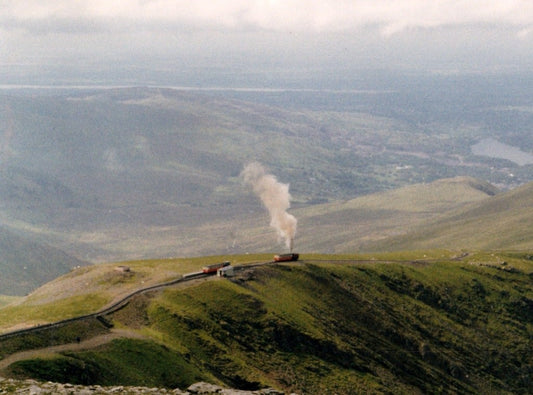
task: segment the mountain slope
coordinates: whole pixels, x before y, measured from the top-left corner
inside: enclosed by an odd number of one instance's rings
[[[332,133],[325,133],[320,127],[344,128],[333,126],[341,116],[319,121],[313,112],[295,111],[187,92],[164,89],[116,89],[110,90],[29,97],[3,96],[0,112],[9,126],[1,138],[2,150],[0,154],[3,176],[0,180],[1,213],[7,226],[16,227],[18,232],[32,232],[48,242],[77,255],[98,261],[158,256],[192,255],[189,251],[180,252],[172,241],[187,237],[189,227],[200,227],[254,209],[256,201],[241,184],[238,175],[247,161],[258,160],[270,166],[281,179],[290,179],[297,198],[302,201],[352,194],[356,188],[353,182],[346,190],[345,173],[339,167],[338,144]],[[361,114],[346,114],[357,128],[393,128],[390,121]],[[196,242],[193,254],[211,253]],[[139,236],[153,234],[154,238],[143,242]],[[328,182],[327,190],[315,183]]]
[[[77,268],[52,280],[36,289],[28,295],[18,299],[16,303],[0,308],[0,333],[6,332],[19,328],[23,328],[70,318],[75,315],[89,314],[99,310],[121,299],[128,294],[138,289],[165,282],[179,279],[183,274],[198,271],[205,265],[228,260],[228,256],[211,256],[207,257],[162,259],[97,264]],[[256,261],[267,261],[272,259],[272,255],[247,255],[240,257],[232,256],[233,263]],[[120,267],[129,267],[128,271],[121,270]]]
[[[366,248],[379,250],[383,248],[390,250],[434,248],[497,249],[518,249],[528,250],[533,244],[533,231],[530,225],[533,218],[533,182],[521,187],[466,206],[444,215],[425,224],[404,235],[387,239],[383,242],[368,246]]]
[[[297,204],[290,211],[298,220],[298,229],[295,241],[295,247],[299,252],[347,253],[363,249],[368,243],[401,233],[405,233],[426,221],[432,221],[445,213],[450,212],[469,203],[482,201],[500,192],[488,183],[466,177],[458,177],[451,179],[445,179],[426,184],[417,184],[389,191],[368,195],[345,201],[314,205],[298,208]],[[285,248],[277,241],[277,234],[269,225],[268,214],[257,198],[255,203],[244,212],[235,214],[231,219],[224,218],[202,226],[190,225],[185,236],[174,241],[177,250],[194,255],[194,249],[203,246],[206,253],[215,254],[224,251],[228,253],[259,252],[266,252]],[[162,239],[167,237],[163,231],[156,235]]]
[[[332,393],[433,393],[440,392],[477,393],[526,393],[531,390],[529,341],[531,335],[533,290],[530,279],[533,267],[527,254],[472,254],[460,258],[450,253],[427,251],[423,254],[374,255],[372,260],[363,256],[303,256],[300,263],[264,266],[248,270],[231,280],[216,278],[138,296],[123,309],[105,318],[121,328],[142,334],[143,338],[123,338],[89,349],[51,353],[41,352],[40,357],[16,362],[7,371],[10,375],[87,384],[185,387],[194,381],[203,380],[243,389],[254,389],[270,386],[288,391],[313,394]],[[32,337],[33,347],[39,347],[39,342],[71,341],[75,336],[90,337],[88,327],[76,326],[55,331],[53,337],[46,333]],[[15,339],[3,339],[0,352],[12,349]],[[95,328],[94,336],[110,330],[102,326]],[[19,344],[26,349],[32,347],[28,341]]]
[[[274,235],[261,225],[268,221],[257,198],[244,186],[238,176],[248,161],[261,161],[284,183],[289,183],[295,208],[323,202],[333,202],[408,185],[459,175],[474,175],[506,186],[530,178],[527,168],[472,155],[469,146],[485,136],[478,126],[412,120],[408,122],[394,110],[381,116],[363,112],[365,96],[352,96],[359,104],[350,111],[327,111],[303,105],[280,107],[233,99],[221,92],[216,94],[153,88],[113,89],[59,91],[0,94],[0,217],[3,225],[85,260],[96,262],[145,258],[267,251],[279,248]],[[387,219],[386,213],[365,208],[363,212],[352,211],[354,224],[317,229],[316,234],[342,234],[338,245],[322,242],[305,225],[306,213],[302,213],[301,246],[310,251],[351,251],[390,232],[392,222],[373,230],[360,225],[373,216]],[[399,97],[386,95],[398,106],[406,106]],[[344,222],[340,206],[330,206]],[[409,228],[409,216],[404,216],[400,225]],[[525,135],[519,139],[527,148],[530,135]],[[317,99],[330,97],[313,92]],[[510,170],[516,175],[510,180],[508,176]],[[394,207],[389,217],[398,214]]]
[[[0,226],[0,294],[7,295],[23,295],[35,289],[39,286],[52,280],[57,277],[66,273],[71,269],[77,266],[87,265],[87,263],[73,257],[55,248],[18,236]]]
[[[297,246],[304,251],[333,252],[347,252],[364,249],[368,243],[395,235],[405,233],[427,221],[432,221],[446,213],[470,203],[484,201],[498,192],[496,188],[485,182],[466,177],[439,180],[428,184],[417,184],[393,190],[356,198],[348,201],[314,206],[293,211],[299,219],[299,231]]]

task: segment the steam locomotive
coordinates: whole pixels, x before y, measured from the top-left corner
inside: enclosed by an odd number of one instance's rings
[[[274,257],[274,261],[277,262],[296,261],[299,259],[299,254],[297,253],[291,253],[287,254],[283,254],[275,255]]]
[[[202,273],[207,274],[213,274],[217,272],[217,270],[223,267],[229,266],[230,264],[229,260],[224,262],[208,265],[203,267],[202,272]]]

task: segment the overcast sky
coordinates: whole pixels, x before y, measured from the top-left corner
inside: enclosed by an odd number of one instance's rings
[[[71,74],[81,69],[86,77],[104,70],[125,68],[142,69],[148,79],[152,73],[211,68],[263,72],[305,69],[322,73],[374,68],[450,73],[463,72],[521,72],[533,70],[533,0],[353,0],[349,1],[307,0],[188,0],[0,0],[0,66],[5,80],[12,78],[16,70],[41,69],[43,75],[57,67],[67,68]]]

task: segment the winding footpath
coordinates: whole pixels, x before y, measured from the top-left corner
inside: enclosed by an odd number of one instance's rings
[[[55,322],[18,330],[2,334],[0,334],[0,341],[10,338],[26,334],[54,328],[74,322],[92,318],[100,320],[104,325],[108,324],[103,316],[111,314],[123,308],[130,302],[133,297],[145,293],[159,290],[182,283],[200,279],[206,279],[214,276],[200,272],[196,272],[183,275],[177,279],[167,282],[139,289],[127,295],[118,301],[96,312]],[[119,338],[146,338],[138,333],[130,330],[123,330],[114,328],[110,325],[109,332],[78,342],[74,342],[51,346],[43,348],[21,351],[7,356],[0,360],[0,371],[6,368],[11,364],[21,360],[44,356],[63,351],[73,351],[93,348],[108,343],[113,340]],[[313,259],[305,261],[318,263],[329,262],[334,262],[340,264],[375,263],[391,262],[413,264],[425,264],[432,260],[421,260],[391,261],[367,259],[361,260],[345,259],[347,260]],[[261,266],[269,264],[278,264],[270,260],[269,262],[261,262],[243,265],[234,266],[235,272],[241,272]],[[466,253],[454,259],[461,260],[469,255]]]
[[[198,278],[207,277],[207,276],[200,272],[187,275],[187,277],[181,277],[175,280],[139,289],[127,295],[115,303],[96,312],[55,322],[22,329],[0,334],[0,340],[24,334],[36,332],[42,330],[56,327],[77,321],[83,320],[89,318],[98,318],[117,311],[126,306],[133,297],[144,293],[161,289],[184,282],[193,280]]]
[[[115,339],[122,338],[147,339],[146,337],[136,332],[122,329],[111,329],[111,332],[105,334],[96,336],[78,343],[70,343],[47,347],[39,349],[35,349],[18,352],[10,355],[5,358],[0,360],[0,372],[13,363],[19,361],[29,359],[33,359],[50,355],[60,352],[69,351],[77,351],[89,349],[103,345],[108,343]]]
[[[104,317],[117,311],[125,307],[131,300],[135,296],[149,292],[156,291],[182,283],[187,282],[191,282],[195,280],[212,278],[213,274],[205,274],[201,271],[184,275],[177,279],[163,283],[154,285],[136,290],[111,305],[104,308],[96,312],[55,322],[22,329],[0,334],[0,341],[10,338],[55,328],[78,321],[94,318],[99,320],[105,325],[109,325]],[[113,328],[109,326],[110,332],[100,335],[78,342],[74,342],[17,352],[0,359],[0,371],[5,369],[14,362],[53,354],[58,352],[83,350],[93,348],[108,343],[114,339],[123,338],[147,338],[131,330],[121,330]],[[263,262],[252,264],[235,266],[235,271],[240,272],[274,262]]]

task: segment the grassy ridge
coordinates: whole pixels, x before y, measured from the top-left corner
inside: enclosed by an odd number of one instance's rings
[[[179,278],[184,274],[200,270],[205,265],[230,259],[234,264],[253,261],[268,261],[273,255],[261,255],[233,256],[216,256],[192,258],[158,259],[93,265],[79,268],[44,285],[26,297],[14,299],[17,302],[0,308],[0,333],[15,328],[25,327],[43,323],[47,323],[95,312],[112,303],[117,301],[135,290]],[[123,272],[117,269],[118,265],[129,267],[130,272]],[[4,300],[8,301],[13,299],[1,297],[0,304]]]
[[[429,393],[450,392],[473,393],[525,393],[532,390],[530,340],[533,333],[533,289],[531,281],[533,266],[530,255],[524,253],[476,254],[451,254],[444,251],[429,251],[425,253],[394,254],[371,256],[304,256],[301,263],[257,268],[232,280],[215,279],[185,288],[168,289],[149,298],[143,296],[112,317],[116,325],[136,330],[148,337],[146,341],[132,340],[116,342],[85,352],[68,352],[46,361],[24,361],[11,366],[12,374],[36,376],[46,380],[65,379],[52,373],[58,365],[79,372],[69,380],[80,376],[79,366],[89,366],[86,381],[110,384],[109,366],[115,366],[114,383],[173,386],[177,383],[188,383],[200,378],[238,388],[251,389],[267,386],[305,393]],[[354,262],[354,260],[383,259],[388,262]],[[352,260],[339,262],[339,258]],[[143,358],[133,361],[140,354]]]
[[[61,345],[89,339],[95,336],[102,334],[107,333],[108,329],[98,320],[94,318],[85,319],[73,322],[50,329],[27,333],[18,336],[10,337],[1,341],[0,352],[0,361],[4,358],[17,352],[38,349],[45,349],[49,347]]]
[[[184,388],[190,383],[206,379],[200,372],[189,364],[183,357],[164,346],[147,341],[127,339],[118,339],[98,349],[77,353],[64,352],[61,357],[43,358],[21,362],[12,367],[11,371],[14,376],[24,376],[30,370],[33,377],[40,378],[52,377],[59,382],[75,382],[79,384],[89,385],[97,382],[112,385],[116,384],[118,377],[123,385],[144,385],[150,387]]]
[[[383,248],[390,250],[448,248],[458,249],[463,248],[488,249],[509,249],[526,250],[530,247],[533,240],[533,232],[531,228],[529,219],[533,217],[533,184],[531,183],[516,189],[451,211],[403,235],[389,238],[384,242],[376,242],[368,245],[364,248],[379,250]]]
[[[295,210],[294,213],[299,220],[299,231],[296,242],[299,248],[304,251],[327,251],[340,253],[357,250],[372,250],[371,246],[379,240],[386,240],[391,237],[408,232],[469,204],[477,204],[489,200],[498,191],[489,184],[467,177],[458,177],[451,179],[439,180],[429,184],[417,184],[393,190],[360,197],[351,200],[307,207]],[[385,241],[377,251],[389,250]],[[437,244],[430,248],[442,248]],[[415,249],[408,246],[403,249]],[[423,245],[417,249],[424,249]]]

